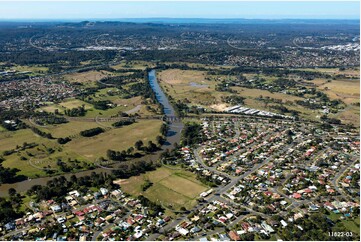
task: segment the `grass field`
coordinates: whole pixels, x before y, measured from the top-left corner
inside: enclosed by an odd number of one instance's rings
[[[318,89],[322,90],[324,92],[332,99],[340,99],[347,104],[349,104],[360,101],[360,84],[359,80],[333,80],[330,82],[323,82],[319,80],[316,80],[318,81],[314,81],[318,84]]]
[[[360,125],[360,107],[358,106],[351,106],[351,105],[345,108],[347,109],[343,110],[342,110],[336,114],[331,114],[330,117],[338,118],[339,119],[344,123],[349,123],[354,125],[357,127],[361,126]]]
[[[347,230],[352,232],[358,235],[360,235],[360,216],[359,216],[355,218],[350,220],[351,219],[344,220],[341,222],[347,229]]]
[[[110,75],[111,75],[111,73],[106,71],[88,71],[84,72],[71,74],[68,74],[63,76],[65,80],[67,80],[71,82],[90,83],[95,82],[101,79]]]
[[[154,66],[153,65],[153,64],[149,62],[143,61],[133,61],[125,62],[127,61],[122,61],[121,63],[117,65],[111,66],[112,68],[117,70],[122,69],[137,69],[144,70],[148,67]]]
[[[71,98],[72,99],[68,99],[58,104],[53,104],[55,103],[50,104],[47,106],[41,107],[40,109],[45,111],[48,112],[54,112],[57,108],[59,112],[60,113],[64,114],[64,110],[66,109],[70,109],[79,107],[83,105],[84,105],[86,110],[89,110],[93,108],[94,107],[90,104],[83,101],[77,99]]]
[[[38,65],[25,66],[17,65],[17,66],[10,68],[16,70],[20,72],[26,71],[30,71],[34,73],[35,74],[45,73],[47,72],[49,68],[47,67],[42,66]]]
[[[169,69],[169,70],[162,71],[158,73],[157,73],[159,77],[159,80],[171,85],[189,85],[190,82],[196,82],[199,84],[207,84],[207,80],[205,79],[206,73],[202,71],[188,70],[173,69]]]
[[[359,77],[360,73],[360,72],[359,68],[350,68],[340,71],[340,69],[338,68],[313,68],[315,69],[310,68],[306,68],[304,69],[297,69],[300,70],[318,72],[320,72],[333,75],[344,75],[352,77]]]
[[[193,173],[183,170],[174,170],[164,167],[162,167],[154,171],[148,172],[139,176],[132,177],[122,182],[121,189],[130,194],[137,196],[142,194],[143,195],[152,201],[163,204],[167,207],[172,206],[173,209],[178,210],[183,206],[189,209],[196,204],[196,200],[199,196],[200,193],[208,189],[206,186],[196,179]],[[142,190],[142,186],[147,179],[154,184],[144,192]]]
[[[7,150],[14,149],[15,149],[17,145],[21,145],[25,142],[29,143],[34,142],[38,143],[43,142],[48,143],[48,140],[39,136],[34,134],[30,129],[23,129],[15,132],[7,131],[5,131],[0,133],[0,152]]]
[[[146,144],[151,140],[155,143],[156,137],[159,134],[162,123],[160,120],[141,120],[131,125],[116,129],[109,130],[104,133],[95,136],[90,138],[82,137],[73,140],[65,145],[66,149],[76,152],[81,155],[90,159],[94,160],[101,156],[106,156],[106,151],[109,149],[120,151],[128,148],[134,145],[135,141],[142,140]]]
[[[233,106],[222,101],[222,97],[234,95],[238,95],[245,98],[245,106],[257,109],[279,113],[279,110],[271,109],[269,106],[280,104],[271,103],[267,106],[264,102],[256,100],[261,96],[282,100],[283,105],[290,110],[298,111],[301,118],[313,120],[318,120],[322,114],[320,111],[309,109],[293,103],[297,100],[304,100],[304,98],[280,93],[272,93],[266,90],[253,89],[240,87],[231,87],[231,89],[236,91],[236,94],[232,94],[228,92],[223,92],[215,91],[216,84],[225,79],[234,79],[234,76],[227,76],[207,75],[205,71],[172,69],[168,69],[157,73],[158,79],[161,85],[167,94],[178,100],[194,105],[217,111],[223,111],[225,108]],[[351,123],[356,126],[360,126],[360,108],[354,104],[360,102],[360,87],[359,80],[351,79],[340,79],[328,81],[320,78],[309,81],[316,84],[316,88],[328,95],[330,99],[340,99],[348,106],[336,114],[330,114],[330,117],[339,118],[344,123]],[[338,68],[310,69],[310,71],[326,72],[333,75],[340,74],[355,75],[359,75],[359,69],[348,69],[340,72]],[[279,77],[260,74],[259,77],[265,79],[270,83]],[[255,74],[241,73],[249,79],[254,78]],[[190,85],[192,83],[197,85]]]
[[[85,117],[88,118],[94,118],[98,116],[109,117],[113,115],[117,115],[119,112],[123,112],[128,110],[132,108],[132,106],[131,105],[128,109],[125,103],[128,103],[127,99],[118,99],[123,101],[124,105],[120,105],[114,108],[112,108],[105,110],[99,110],[95,109],[92,105],[86,102],[76,99],[69,99],[65,101],[58,104],[51,104],[47,106],[41,107],[40,109],[45,111],[48,112],[54,112],[57,108],[59,112],[59,113],[64,114],[65,109],[70,109],[78,107],[85,105],[85,109],[87,110]],[[132,100],[129,100],[129,103],[132,103]]]
[[[56,139],[49,139],[43,138],[35,134],[29,129],[19,130],[14,132],[6,131],[0,132],[0,154],[6,150],[16,149],[17,146],[22,146],[24,142],[31,143],[36,142],[38,146],[24,150],[20,150],[8,156],[4,156],[5,160],[2,164],[4,167],[17,168],[21,170],[18,174],[27,176],[31,178],[42,176],[49,176],[43,169],[45,167],[54,169],[54,174],[61,174],[57,162],[59,159],[72,167],[81,166],[76,170],[86,168],[88,164],[93,164],[96,159],[101,156],[106,157],[106,150],[111,149],[120,151],[132,147],[137,140],[142,140],[146,146],[149,140],[156,142],[156,136],[160,134],[160,129],[162,122],[159,120],[141,120],[134,124],[120,128],[107,130],[106,132],[93,137],[83,137],[79,135],[80,131],[101,126],[95,122],[71,121],[69,123],[38,128],[44,131],[49,132],[56,138],[61,137],[71,136],[72,141],[64,145],[58,144]],[[111,128],[111,123],[100,123]],[[29,121],[24,121],[31,125]],[[78,163],[73,161],[78,159]]]
[[[66,137],[69,136],[78,135],[81,131],[101,126],[96,122],[72,120],[68,122],[68,123],[56,125],[49,125],[45,127],[36,127],[43,131],[49,133],[51,133],[54,138]],[[112,122],[101,122],[102,127],[111,127]]]
[[[207,76],[205,72],[199,71],[187,71],[175,69],[171,69],[158,73],[160,82],[166,92],[178,100],[188,99],[193,105],[198,105],[213,109],[217,111],[222,111],[226,108],[233,105],[222,102],[222,96],[228,96],[232,95],[232,93],[215,91],[216,83],[228,77],[226,76]],[[267,96],[271,98],[280,99],[284,102],[289,101],[302,100],[303,98],[298,97],[281,93],[274,93],[264,90],[236,87],[232,87],[233,90],[237,91],[237,95],[244,97],[246,106],[262,110],[274,111],[266,107],[263,102],[257,100],[255,99],[261,96],[265,97]],[[196,87],[189,84],[194,83],[198,84]],[[266,77],[271,81],[272,81],[272,77]],[[305,113],[306,117],[310,113]],[[300,106],[298,109],[302,109]],[[290,107],[292,109],[296,108]]]
[[[331,82],[327,82],[327,80],[323,79],[316,79],[312,81],[317,85],[317,88],[328,95],[330,99],[339,99],[347,105],[345,109],[340,111],[336,114],[332,114],[329,116],[340,119],[344,123],[350,123],[358,127],[360,126],[360,109],[359,105],[353,105],[360,102],[360,84],[359,80],[331,80]]]
[[[29,129],[24,129],[13,132],[7,131],[0,133],[0,153],[6,150],[15,149],[17,145],[22,146],[24,142],[31,143],[35,142],[39,145],[33,148],[20,151],[8,156],[4,156],[5,160],[2,164],[4,167],[17,168],[21,171],[17,174],[29,176],[28,177],[44,176],[47,174],[40,168],[47,167],[57,169],[56,163],[58,158],[62,159],[62,160],[67,162],[68,158],[77,159],[81,161],[85,161],[83,157],[79,156],[77,153],[64,149],[54,140],[43,138],[35,134]],[[47,152],[50,148],[55,152],[52,153]],[[26,160],[23,160],[19,157],[26,157]]]
[[[205,107],[210,107],[213,105],[217,105],[221,103],[221,96],[228,94],[215,91],[216,81],[212,80],[206,80],[206,73],[201,71],[172,69],[168,70],[162,71],[157,74],[160,84],[168,95],[170,95],[178,100],[184,100],[186,99],[190,101],[192,105],[204,106]]]

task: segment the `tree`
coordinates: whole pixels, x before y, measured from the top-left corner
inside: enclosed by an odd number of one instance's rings
[[[165,138],[162,136],[158,135],[156,138],[156,142],[160,145],[161,145],[165,142]]]
[[[134,145],[137,150],[141,150],[142,146],[144,145],[142,140],[138,140],[135,144],[136,145]]]
[[[127,154],[129,155],[133,153],[134,152],[134,148],[132,147],[131,147],[127,149]]]
[[[75,175],[73,175],[70,177],[70,181],[75,184],[76,184],[78,179],[77,178]]]
[[[8,191],[8,193],[10,197],[14,197],[17,193],[17,192],[14,188],[10,188]]]

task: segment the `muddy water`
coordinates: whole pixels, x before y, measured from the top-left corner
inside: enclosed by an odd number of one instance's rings
[[[169,131],[168,131],[165,144],[163,145],[161,150],[153,154],[147,155],[143,157],[133,160],[141,160],[154,161],[158,159],[160,155],[165,149],[172,149],[175,142],[179,143],[181,135],[181,131],[183,127],[182,123],[178,121],[173,121],[170,125]],[[154,70],[153,70],[148,73],[148,79],[151,86],[156,95],[157,100],[163,105],[165,115],[171,118],[176,117],[175,112],[168,99],[159,85],[156,78],[156,74]],[[32,179],[27,180],[11,184],[4,184],[0,185],[0,196],[2,197],[8,195],[8,190],[11,188],[15,188],[19,192],[24,192],[30,189],[34,185],[46,185],[48,181],[58,176],[54,176],[52,177],[48,177]],[[92,172],[101,173],[99,172],[107,173],[111,173],[112,169],[99,167],[95,169],[73,173],[69,173],[61,175],[67,178],[74,174],[78,177],[86,176],[91,174]]]

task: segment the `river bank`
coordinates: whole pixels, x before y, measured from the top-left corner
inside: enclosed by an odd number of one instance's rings
[[[25,192],[35,185],[46,185],[48,181],[53,179],[56,177],[63,176],[68,179],[73,175],[75,175],[78,177],[89,176],[92,172],[101,173],[99,172],[110,174],[116,167],[112,168],[102,167],[99,166],[99,168],[73,173],[68,173],[56,176],[31,179],[18,182],[10,184],[0,184],[0,197],[8,196],[8,191],[11,187],[17,190],[17,192]],[[151,161],[155,161],[159,159],[161,153],[167,149],[172,150],[174,143],[179,143],[181,136],[181,132],[183,125],[180,121],[176,121],[169,124],[169,129],[166,136],[166,142],[162,146],[160,150],[152,154],[149,154],[140,158],[132,159],[133,161],[140,160]],[[148,71],[148,80],[151,87],[154,92],[159,103],[161,103],[164,109],[164,113],[167,117],[171,118],[176,116],[174,109],[171,105],[168,99],[159,85],[156,76],[155,70]]]

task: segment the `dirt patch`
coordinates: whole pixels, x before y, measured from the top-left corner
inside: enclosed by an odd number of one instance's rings
[[[216,110],[219,111],[224,111],[224,109],[225,109],[229,106],[226,104],[222,103],[220,104],[214,104],[210,106],[211,108]]]

